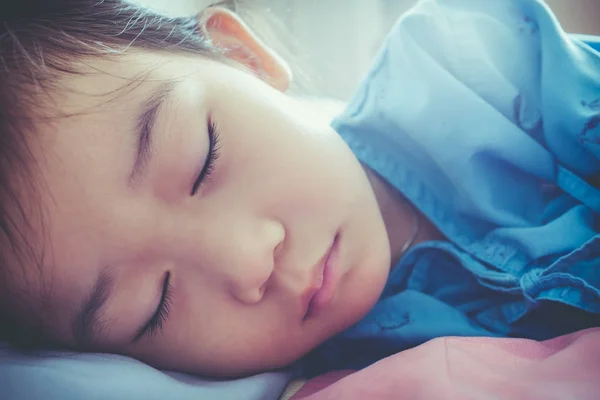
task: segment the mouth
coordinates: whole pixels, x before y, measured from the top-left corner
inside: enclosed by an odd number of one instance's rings
[[[330,305],[334,296],[338,278],[337,267],[339,257],[340,237],[339,233],[337,233],[330,247],[317,266],[316,276],[313,288],[305,294],[306,311],[304,315],[304,320],[317,315]]]

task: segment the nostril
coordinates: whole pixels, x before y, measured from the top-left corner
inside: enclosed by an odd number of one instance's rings
[[[268,277],[265,281],[261,286],[259,290],[262,297],[268,289],[275,275],[277,270],[280,266],[284,248],[284,242],[282,241],[277,244],[273,250],[273,258],[271,270]]]
[[[259,297],[261,300],[264,296],[268,288],[268,284],[270,279],[268,279],[259,289]]]
[[[283,247],[284,242],[282,241],[275,246],[275,247],[273,251],[273,260],[274,268],[277,266],[278,262],[280,259],[283,252]]]
[[[268,290],[274,278],[276,266],[275,262],[275,260],[272,268],[267,278],[262,284],[259,289],[259,295],[261,299]]]

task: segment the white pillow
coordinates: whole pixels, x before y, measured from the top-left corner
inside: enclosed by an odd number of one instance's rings
[[[90,353],[84,354],[57,352],[46,352],[35,355],[29,355],[12,350],[9,346],[0,343],[0,399],[7,400],[41,399],[46,400],[93,400],[108,399],[112,400],[127,399],[162,400],[167,399],[196,400],[207,399],[232,400],[249,399],[264,400],[277,399],[293,377],[291,371],[265,373],[246,378],[233,380],[222,380],[208,379],[181,373],[160,371],[129,357],[115,355]]]

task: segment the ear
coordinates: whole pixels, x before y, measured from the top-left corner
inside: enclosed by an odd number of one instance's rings
[[[292,76],[289,66],[277,53],[265,45],[240,18],[236,13],[221,7],[211,7],[202,13],[200,21],[200,30],[209,37],[214,45],[223,50],[228,58],[243,65],[248,68],[257,76],[275,88],[283,92],[287,91],[292,80]]]

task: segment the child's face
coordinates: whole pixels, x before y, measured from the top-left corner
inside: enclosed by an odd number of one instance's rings
[[[49,291],[47,321],[65,342],[75,345],[82,334],[89,330],[85,348],[129,354],[159,367],[209,374],[242,374],[286,365],[361,318],[378,299],[389,270],[389,245],[381,215],[369,183],[359,163],[325,119],[316,117],[303,105],[247,73],[200,57],[139,53],[108,61],[90,61],[88,74],[66,78],[55,106],[64,116],[41,128],[36,154],[39,169],[43,172],[44,204],[47,214],[44,274],[32,268],[29,279],[43,279],[43,287]],[[332,264],[334,296],[319,309],[307,313],[308,301],[318,283],[318,266],[337,238],[337,253]],[[210,176],[193,195],[192,190],[209,154],[209,120],[218,127],[218,155]],[[169,311],[160,329],[134,340],[156,312],[164,292],[165,275],[169,273]],[[138,159],[140,119],[150,118],[154,106],[156,121],[147,126],[149,149]],[[101,306],[87,303],[96,291],[105,302]],[[150,100],[166,87],[160,102]]]

